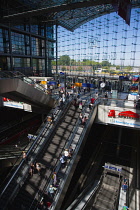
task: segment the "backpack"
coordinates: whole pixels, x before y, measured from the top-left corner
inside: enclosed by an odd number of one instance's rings
[[[129,208],[127,206],[123,206],[123,209],[121,210],[127,210]]]

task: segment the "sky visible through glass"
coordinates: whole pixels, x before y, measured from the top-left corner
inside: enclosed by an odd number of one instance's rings
[[[77,60],[75,61],[86,59],[93,60],[97,62],[101,62],[107,60],[113,65],[128,66],[140,66],[140,8],[132,9],[131,14],[130,26],[126,24],[124,20],[115,12],[110,14],[105,15],[88,22],[77,29],[73,33],[59,26],[58,29],[58,58],[63,55],[69,55],[71,59]]]

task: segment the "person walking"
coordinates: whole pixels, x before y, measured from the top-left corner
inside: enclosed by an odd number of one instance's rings
[[[95,99],[99,98],[98,97],[98,93],[96,91],[95,95]]]

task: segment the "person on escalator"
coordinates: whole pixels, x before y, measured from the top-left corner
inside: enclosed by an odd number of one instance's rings
[[[79,104],[79,108],[82,112],[82,105],[83,107],[82,102],[81,100]]]
[[[53,124],[54,118],[54,114],[52,112],[51,117],[51,124]]]
[[[124,191],[125,193],[127,191],[128,187],[127,183],[124,183],[122,186],[122,188]]]
[[[54,187],[51,185],[50,185],[48,192],[51,198],[53,198],[55,194],[55,191],[58,189]]]
[[[124,205],[122,209],[123,210],[129,210],[128,206],[127,206],[125,202]]]
[[[27,157],[26,152],[24,150],[22,154],[23,159],[26,159]]]
[[[66,164],[66,160],[64,155],[63,154],[60,158],[61,166],[61,168],[65,168]]]
[[[71,158],[73,154],[73,150],[72,146],[70,146],[68,152],[69,150],[69,157]]]
[[[84,126],[86,124],[87,118],[85,115],[82,119],[82,125]]]
[[[36,169],[39,175],[40,175],[41,169],[41,164],[40,163],[36,163]]]
[[[56,186],[57,182],[57,173],[55,171],[52,176],[53,184],[53,186]]]

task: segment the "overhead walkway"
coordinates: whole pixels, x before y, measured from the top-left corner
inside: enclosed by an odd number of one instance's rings
[[[60,201],[62,201],[64,197],[64,191],[67,190],[67,186],[71,179],[72,174],[76,166],[77,158],[81,151],[80,150],[83,141],[84,143],[85,136],[89,130],[90,125],[94,120],[96,114],[95,112],[93,117],[93,109],[90,114],[90,110],[85,110],[85,114],[89,117],[87,124],[84,128],[79,126],[79,116],[80,110],[74,107],[71,101],[62,111],[58,110],[59,113],[55,116],[55,120],[54,125],[46,123],[45,127],[44,127],[35,141],[32,146],[27,153],[28,160],[22,160],[18,168],[14,173],[8,184],[7,184],[2,192],[0,199],[1,207],[0,209],[19,209],[23,208],[30,209],[35,209],[38,205],[43,194],[40,195],[41,191],[42,193],[46,192],[51,181],[52,174],[54,170],[60,170],[60,165],[59,158],[65,148],[71,145],[74,149],[74,154],[72,158],[67,166],[64,171],[59,171],[61,178],[61,193],[59,190],[56,194],[55,202],[53,204],[55,209],[59,209]],[[37,174],[30,178],[29,178],[28,174],[30,166],[30,163],[35,161],[41,163],[42,170],[41,177]],[[64,175],[67,174],[67,176]]]
[[[29,104],[38,108],[38,107],[43,109],[44,110],[49,110],[55,106],[56,100],[45,93],[45,89],[41,86],[36,84],[34,84],[32,80],[26,77],[20,73],[18,75],[16,72],[15,76],[13,73],[9,72],[1,72],[0,75],[0,95],[7,98],[17,101],[23,102]]]

